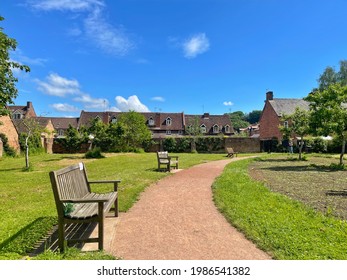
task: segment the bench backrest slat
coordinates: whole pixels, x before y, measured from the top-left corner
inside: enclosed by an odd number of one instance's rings
[[[79,163],[59,170],[50,172],[50,176],[55,200],[59,216],[63,214],[63,206],[60,200],[78,198],[82,198],[90,192],[90,188],[87,179],[85,168],[83,163]]]
[[[162,152],[157,152],[157,156],[159,161],[163,160],[161,159],[167,160],[168,158],[168,152],[166,151]]]

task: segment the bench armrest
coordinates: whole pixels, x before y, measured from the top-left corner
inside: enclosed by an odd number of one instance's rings
[[[89,184],[93,184],[94,182],[94,184],[109,183],[113,183],[114,185],[114,191],[117,191],[118,189],[118,183],[122,182],[120,181],[122,180],[100,180],[96,181],[88,181]]]
[[[173,158],[178,159],[178,156],[170,156],[168,157],[169,159]]]
[[[96,199],[91,198],[83,199],[84,198],[79,198],[77,199],[71,199],[61,200],[62,203],[90,203],[107,202],[108,200],[109,199],[95,198]]]

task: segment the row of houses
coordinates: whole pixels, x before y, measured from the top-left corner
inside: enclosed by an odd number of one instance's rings
[[[8,106],[12,116],[3,116],[0,120],[3,124],[0,128],[0,133],[4,133],[8,137],[9,145],[19,151],[18,134],[26,131],[22,120],[27,118],[34,119],[45,131],[42,135],[42,140],[44,145],[44,139],[49,138],[57,138],[64,137],[65,133],[69,126],[79,129],[81,127],[88,127],[94,119],[98,119],[105,123],[116,123],[122,112],[113,112],[109,111],[103,112],[93,112],[81,111],[80,116],[75,118],[55,117],[37,117],[32,101],[23,106]],[[188,134],[189,126],[198,125],[202,135],[218,135],[231,136],[235,134],[232,124],[228,115],[212,115],[208,113],[201,115],[189,115],[182,113],[145,112],[144,112],[142,112],[148,129],[151,131],[153,138],[163,138],[172,136],[177,137],[181,137]]]
[[[80,116],[75,118],[53,117],[38,117],[35,112],[32,102],[28,102],[23,106],[8,106],[11,112],[11,118],[4,116],[0,118],[3,125],[0,125],[0,133],[7,135],[9,141],[9,145],[19,151],[18,135],[23,129],[20,125],[22,118],[33,118],[45,129],[46,133],[43,133],[42,138],[64,137],[67,127],[71,126],[78,129],[83,126],[88,127],[92,120],[97,118],[106,123],[115,123],[122,112],[93,112],[81,111]],[[190,126],[198,124],[203,135],[213,136],[214,135],[222,135],[227,137],[231,137],[235,135],[235,131],[228,115],[213,115],[206,113],[199,115],[191,115],[182,113],[142,112],[147,126],[152,134],[153,138],[177,137],[181,137],[188,134],[187,130]],[[281,119],[283,115],[290,115],[294,113],[296,107],[309,111],[309,103],[302,99],[282,98],[274,98],[273,91],[266,92],[265,102],[259,123],[251,126],[245,129],[250,137],[257,138],[261,141],[275,139],[282,140],[282,134],[278,127],[283,124]]]

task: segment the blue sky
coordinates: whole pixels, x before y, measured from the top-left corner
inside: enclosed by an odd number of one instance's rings
[[[1,0],[0,13],[5,19],[1,24],[6,34],[18,41],[17,50],[11,54],[11,59],[30,66],[31,72],[27,74],[17,72],[19,95],[15,101],[16,105],[25,105],[27,101],[32,101],[38,116],[78,116],[80,110],[93,111],[126,111],[130,110],[143,111],[182,112],[189,114],[201,114],[205,112],[220,114],[241,110],[246,113],[263,108],[266,90],[272,90],[276,98],[303,98],[317,85],[317,79],[328,65],[338,69],[339,61],[347,58],[347,1],[341,0],[281,0],[72,0]]]

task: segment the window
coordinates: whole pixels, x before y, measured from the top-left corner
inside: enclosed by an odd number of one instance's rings
[[[288,121],[284,121],[284,127],[287,128],[288,128]]]
[[[14,113],[13,115],[13,119],[22,119],[22,115],[19,113]]]
[[[150,126],[154,126],[154,121],[152,117],[150,117],[148,121],[148,125]]]
[[[115,124],[116,122],[117,124],[117,119],[118,118],[114,117],[111,119],[111,123]]]
[[[225,133],[230,133],[230,127],[231,126],[227,125],[225,127]]]
[[[166,124],[167,126],[171,126],[172,124],[172,120],[169,116],[167,119],[166,117]]]
[[[166,133],[166,135],[171,135],[171,130],[167,130]]]
[[[219,133],[219,127],[216,123],[213,127],[213,133]]]
[[[207,131],[206,127],[203,123],[200,127],[200,132],[202,133],[206,133]]]
[[[64,136],[65,134],[65,133],[63,129],[58,129],[58,136]]]

